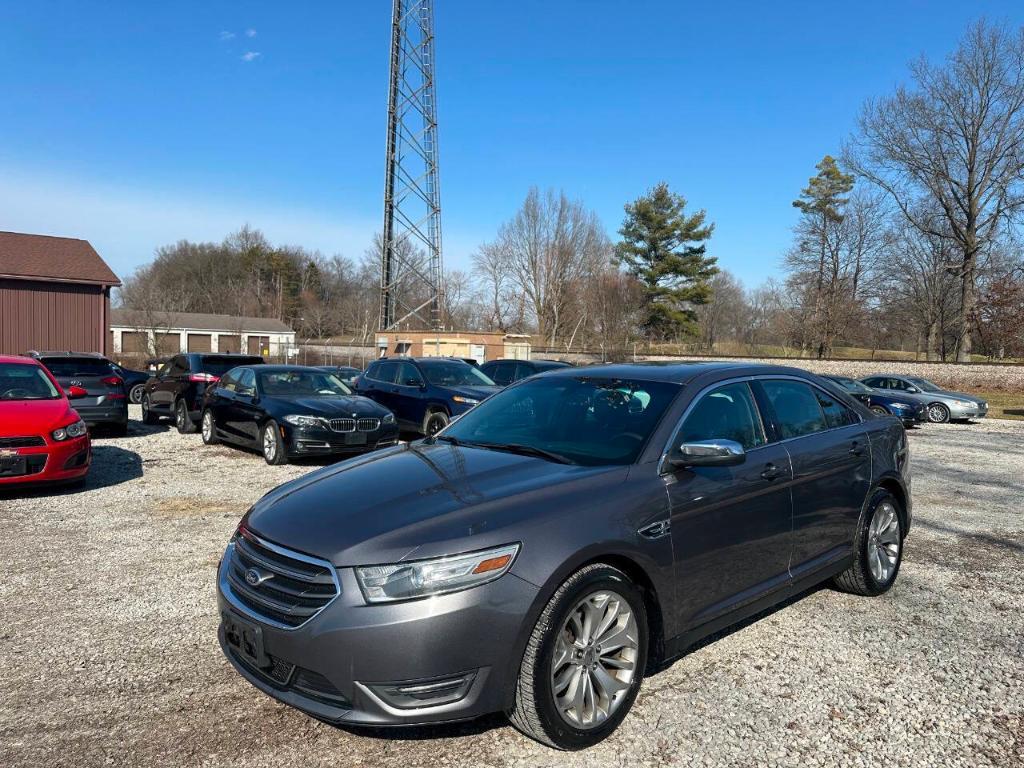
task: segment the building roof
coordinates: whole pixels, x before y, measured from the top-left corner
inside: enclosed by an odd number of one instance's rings
[[[112,309],[110,325],[114,327],[162,330],[175,330],[188,329],[234,333],[294,333],[293,329],[282,321],[272,318],[259,318],[216,314],[168,312],[145,313],[141,311],[128,309]]]
[[[93,284],[108,286],[121,286],[120,281],[87,240],[80,239],[0,231],[0,277]]]

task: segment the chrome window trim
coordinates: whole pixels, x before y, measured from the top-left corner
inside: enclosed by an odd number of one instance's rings
[[[248,536],[266,548],[282,556],[326,568],[331,576],[335,589],[335,595],[321,607],[319,611],[298,625],[291,626],[255,612],[235,596],[227,580],[226,572],[231,566],[231,560],[234,556],[235,543],[232,539],[223,558],[218,576],[218,584],[220,592],[224,597],[237,611],[262,623],[283,630],[296,630],[304,626],[321,614],[341,596],[342,590],[336,568],[328,561],[303,554],[274,544],[247,530]]]
[[[701,399],[711,391],[729,384],[769,380],[793,380],[818,390],[835,400],[836,396],[816,383],[802,377],[790,374],[754,374],[717,381],[702,388],[687,407],[674,426],[658,461],[658,475],[672,474],[665,466],[667,457],[672,448],[673,441],[686,418]],[[760,407],[755,397],[754,402],[766,441],[763,445],[758,446],[745,453],[749,455],[766,447],[785,444],[792,441],[823,434],[833,431],[863,424],[864,420],[860,414],[841,401],[837,400],[841,406],[851,412],[856,419],[855,423],[836,427],[831,427],[811,433],[772,441],[768,437]]]

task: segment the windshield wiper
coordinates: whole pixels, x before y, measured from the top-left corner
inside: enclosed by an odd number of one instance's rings
[[[554,462],[562,464],[576,464],[576,462],[561,454],[534,446],[515,443],[496,443],[475,442],[471,443],[461,443],[464,445],[499,451],[503,451],[528,456],[532,456],[547,459]]]

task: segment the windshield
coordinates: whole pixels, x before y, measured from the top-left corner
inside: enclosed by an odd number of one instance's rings
[[[940,387],[934,383],[926,379],[914,377],[915,378],[908,377],[907,381],[914,385],[923,391],[928,392],[935,392],[942,391]]]
[[[269,396],[306,397],[334,397],[351,395],[352,391],[337,377],[330,373],[308,370],[287,370],[285,371],[259,371],[258,376],[260,392]]]
[[[25,400],[56,399],[60,397],[60,393],[46,374],[40,367],[32,364],[10,363],[0,363],[0,400]]]
[[[109,363],[104,359],[89,357],[78,358],[72,357],[57,357],[55,358],[40,358],[40,362],[47,367],[55,377],[92,376],[105,376],[111,373]]]
[[[869,394],[873,392],[871,388],[859,381],[853,379],[842,377],[833,377],[833,380],[839,384],[845,389],[850,392],[861,393],[867,393]]]
[[[421,363],[421,367],[428,381],[432,384],[438,386],[493,386],[494,382],[476,367],[460,361],[433,361],[425,363]]]
[[[474,446],[539,455],[544,453],[553,454],[569,463],[591,466],[622,465],[634,462],[669,405],[680,389],[677,384],[580,376],[531,379],[494,395],[453,422],[438,438]]]

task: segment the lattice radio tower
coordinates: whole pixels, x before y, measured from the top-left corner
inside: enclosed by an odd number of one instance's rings
[[[442,330],[442,260],[434,63],[433,0],[394,0],[393,9],[386,161],[385,204],[380,293],[380,330],[389,330],[413,318],[431,329]]]

